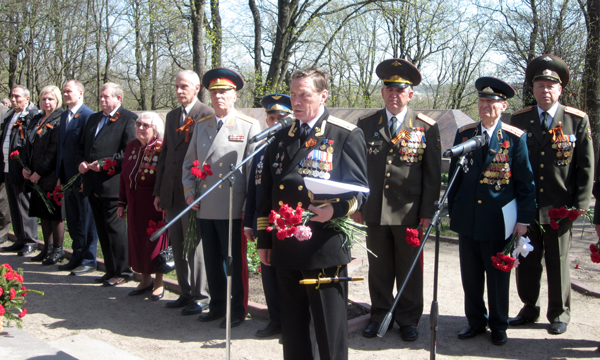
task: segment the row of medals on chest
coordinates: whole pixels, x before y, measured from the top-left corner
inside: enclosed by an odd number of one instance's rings
[[[300,169],[298,169],[298,174],[305,176],[310,176],[327,180],[330,178],[329,170],[330,172],[332,170],[332,166],[334,147],[333,148],[334,141],[332,140],[324,139],[321,144],[318,150],[316,149],[312,150],[300,164]]]
[[[142,159],[142,163],[138,169],[138,173],[144,173],[141,177],[142,180],[145,180],[145,174],[149,173],[150,174],[154,174],[157,164],[158,156],[154,155],[156,150],[154,149],[151,150],[148,146],[144,152],[143,158]],[[136,160],[138,155],[136,153],[136,149],[133,149],[131,154],[128,159],[131,160]]]
[[[557,158],[556,165],[563,166],[569,164],[570,160],[571,153],[575,146],[575,134],[568,135],[558,134],[555,141],[553,138],[552,148],[557,150],[556,156]]]
[[[484,178],[479,183],[486,184],[495,185],[495,190],[500,190],[502,185],[506,185],[510,183],[511,172],[510,169],[508,153],[508,148],[501,148],[496,155],[491,163],[483,174]],[[473,159],[471,158],[470,162],[472,165]]]
[[[414,162],[421,161],[426,147],[426,142],[424,128],[416,128],[411,133],[409,137],[407,129],[401,131],[391,142],[395,144],[400,140],[400,147],[399,152],[401,161]],[[368,150],[369,154],[373,153],[375,155],[379,154],[379,149],[370,147]]]

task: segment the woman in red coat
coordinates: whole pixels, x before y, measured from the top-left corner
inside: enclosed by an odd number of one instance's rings
[[[165,234],[155,242],[150,241],[148,231],[150,221],[157,223],[164,218],[163,212],[156,211],[153,205],[154,198],[153,193],[156,175],[156,167],[162,146],[162,138],[164,130],[164,123],[155,112],[145,112],[136,121],[136,139],[132,141],[126,146],[120,179],[119,203],[117,213],[120,219],[127,217],[128,241],[129,245],[128,262],[132,269],[142,275],[142,280],[136,289],[129,292],[130,296],[140,295],[152,290],[150,299],[154,301],[161,299],[164,295],[163,274],[157,273],[157,259],[160,252],[168,246],[168,241]],[[155,280],[150,276],[156,272]]]

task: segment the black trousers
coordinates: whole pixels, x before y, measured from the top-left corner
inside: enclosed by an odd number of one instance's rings
[[[84,196],[79,191],[75,191],[64,199],[66,214],[66,218],[68,226],[68,230],[73,242],[72,243],[73,255],[70,261],[83,265],[96,267],[96,261],[98,237],[92,211],[88,198]]]
[[[280,308],[278,291],[277,280],[277,271],[276,267],[263,264],[261,264],[261,270],[263,289],[268,309],[270,320],[280,325],[281,321]]]
[[[5,186],[6,187],[5,183],[0,183],[0,238],[6,237],[10,229],[11,219],[9,205]]]
[[[29,216],[29,206],[30,194],[23,192],[24,185],[16,185],[9,182],[5,182],[6,191],[14,233],[17,237],[16,244],[31,245],[37,243],[37,218]],[[5,173],[5,180],[9,177],[8,173]]]
[[[321,360],[331,360],[335,359],[344,360],[348,359],[348,335],[347,312],[348,287],[347,282],[323,284],[317,290],[315,285],[302,285],[298,282],[303,279],[316,279],[323,269],[307,270],[292,270],[279,267],[277,271],[277,278],[281,311],[282,340],[285,360],[313,360],[313,346],[310,336],[310,326],[311,314],[314,324],[319,355]],[[333,277],[338,267],[324,269],[326,276]],[[347,276],[347,266],[340,267],[339,276],[343,277]]]
[[[89,199],[98,235],[99,240],[103,254],[107,273],[113,276],[120,276],[127,277],[134,276],[128,265],[128,241],[127,236],[126,221],[118,218],[117,213],[118,199],[114,198],[100,198],[93,194],[90,194]]]

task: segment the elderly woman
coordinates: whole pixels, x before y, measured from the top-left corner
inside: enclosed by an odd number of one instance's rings
[[[54,190],[56,183],[56,172],[57,150],[59,139],[59,125],[62,111],[61,107],[62,103],[60,90],[55,86],[50,85],[44,87],[39,94],[39,107],[42,112],[31,120],[28,130],[28,140],[22,158],[29,171],[23,168],[23,175],[28,182],[38,184],[45,194]],[[65,256],[62,246],[65,228],[64,217],[65,219],[64,207],[52,201],[53,210],[50,214],[40,194],[31,187],[26,186],[31,193],[29,216],[40,218],[44,242],[44,247],[38,255],[32,258],[32,261],[42,261],[42,265],[52,265],[62,260]]]
[[[167,239],[164,235],[154,243],[150,241],[148,231],[150,221],[158,222],[163,219],[163,213],[156,211],[153,205],[153,191],[155,183],[157,162],[161,150],[164,127],[163,122],[155,112],[144,112],[136,122],[136,139],[131,141],[126,147],[120,180],[119,203],[117,213],[122,220],[127,216],[128,244],[129,242],[128,261],[133,270],[142,274],[142,280],[136,289],[129,292],[130,296],[140,295],[152,290],[150,299],[154,301],[161,299],[164,295],[163,278],[162,274],[157,273],[157,259],[160,252],[168,246]],[[151,276],[155,272],[157,277],[153,283]]]

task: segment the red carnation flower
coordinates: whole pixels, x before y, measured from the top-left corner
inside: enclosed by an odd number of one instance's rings
[[[13,278],[19,282],[22,283],[24,281],[23,277],[19,274],[18,273],[14,273]]]
[[[591,258],[592,262],[596,263],[600,263],[600,254],[596,252],[595,253],[591,253]]]
[[[283,218],[280,218],[276,219],[277,228],[278,226],[281,229],[285,229],[286,226],[285,221]]]
[[[15,298],[16,294],[16,290],[13,288],[9,290],[11,291],[10,292],[9,299],[12,300]]]
[[[558,216],[559,218],[563,218],[567,217],[568,213],[568,211],[565,206],[562,206],[562,207],[558,209]]]
[[[0,296],[2,296],[2,295],[4,291],[4,290],[1,286],[0,289]]]
[[[569,209],[567,217],[569,219],[567,220],[574,221],[578,218],[579,214],[577,210],[570,210]]]
[[[102,169],[105,170],[109,170],[111,166],[107,158],[107,161],[102,165]]]
[[[6,273],[5,274],[4,276],[6,280],[11,281],[12,281],[14,277],[14,273],[11,271],[10,271]]]
[[[553,218],[550,222],[550,227],[555,230],[557,230],[559,227],[559,225]]]
[[[275,223],[278,214],[273,210],[272,209],[270,215],[269,213],[269,217],[268,219],[269,223]]]
[[[3,264],[2,266],[10,271],[11,271],[13,270],[11,266],[7,263]]]
[[[17,150],[16,150],[11,153],[10,154],[10,159],[15,159],[19,157],[20,155],[19,151]]]
[[[0,304],[0,316],[3,316],[5,314],[5,310],[4,306]]]
[[[24,308],[21,313],[19,313],[18,317],[21,318],[22,318],[27,314],[27,310],[28,309]]]
[[[278,231],[276,235],[279,240],[284,240],[286,238],[286,234],[285,230],[282,230]]]
[[[407,228],[406,233],[406,242],[410,245],[414,247],[420,246],[419,231],[416,229]]]
[[[27,292],[26,290],[27,290],[25,286],[23,286],[22,285],[21,290],[24,291],[22,295],[25,296],[26,296]]]
[[[193,163],[193,167],[198,167],[200,164],[201,163],[197,160],[194,160]]]
[[[115,169],[111,169],[108,171],[108,175],[111,175],[115,174],[116,170],[115,172]]]

